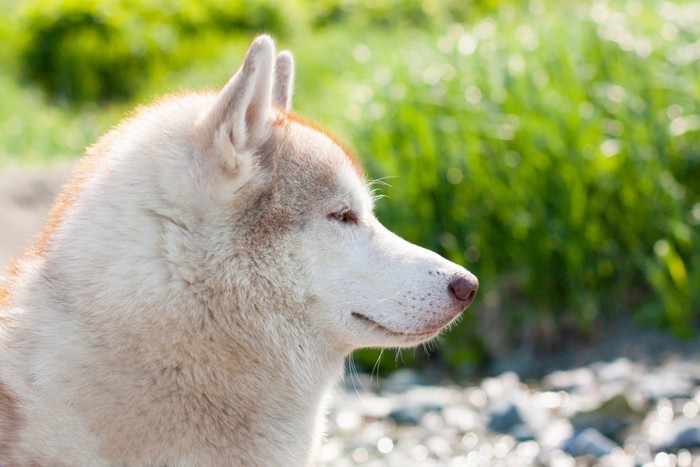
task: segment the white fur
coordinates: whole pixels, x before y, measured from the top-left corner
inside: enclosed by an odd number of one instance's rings
[[[291,102],[293,60],[287,51],[275,57],[273,40],[263,35],[254,41],[242,66],[219,94],[190,94],[172,98],[144,110],[105,136],[89,153],[87,166],[42,246],[24,260],[10,281],[9,295],[0,313],[0,465],[167,465],[171,466],[262,465],[304,465],[310,463],[323,430],[319,427],[328,388],[341,376],[344,357],[355,348],[369,346],[411,346],[430,339],[457,317],[470,300],[458,300],[448,291],[450,282],[460,277],[476,290],[476,279],[462,268],[389,232],[373,215],[371,194],[352,159],[328,137],[285,113]],[[351,221],[343,222],[339,213],[352,210]]]

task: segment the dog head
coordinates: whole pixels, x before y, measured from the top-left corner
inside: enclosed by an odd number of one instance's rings
[[[258,259],[271,263],[280,277],[270,277],[270,283],[280,285],[279,293],[301,295],[304,307],[324,335],[349,348],[368,346],[410,346],[433,338],[472,303],[478,287],[478,280],[465,269],[431,252],[407,242],[387,230],[373,214],[373,198],[359,161],[325,132],[289,113],[293,84],[293,62],[291,54],[282,51],[275,59],[273,41],[262,35],[252,45],[242,66],[197,123],[197,136],[203,158],[214,158],[219,169],[234,187],[227,191],[235,201],[235,191],[254,186],[254,201],[237,222],[249,226],[242,236],[260,240],[248,242]],[[294,293],[284,289],[294,283]]]

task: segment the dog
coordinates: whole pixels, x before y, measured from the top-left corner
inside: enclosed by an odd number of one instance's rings
[[[0,308],[0,464],[4,466],[105,466],[112,465],[225,466],[309,465],[322,435],[326,394],[342,375],[344,359],[353,349],[364,347],[409,347],[431,340],[455,320],[473,300],[479,285],[476,277],[463,268],[388,231],[373,215],[373,196],[359,160],[328,133],[291,112],[294,66],[290,52],[276,54],[273,39],[264,35],[253,40],[242,65],[220,92],[194,92],[168,97],[126,119],[89,148],[56,203],[43,233],[11,270]]]

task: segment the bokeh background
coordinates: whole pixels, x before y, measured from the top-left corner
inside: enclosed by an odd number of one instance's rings
[[[297,62],[296,110],[334,131],[357,150],[384,197],[376,206],[380,219],[399,234],[468,267],[482,280],[478,301],[440,345],[422,352],[403,352],[402,362],[420,367],[429,360],[462,372],[521,350],[546,352],[572,341],[590,342],[611,323],[623,319],[635,326],[665,329],[679,336],[692,336],[697,328],[700,303],[700,5],[697,1],[608,0],[546,2],[542,0],[249,0],[0,0],[0,166],[46,164],[74,158],[136,105],[147,103],[163,93],[221,85],[239,64],[252,36],[262,31],[274,34],[281,48],[293,49]],[[354,357],[361,367],[373,367],[378,353],[364,350]],[[383,373],[398,366],[387,352],[378,367]]]
[[[689,0],[0,0],[0,256],[18,253],[29,242],[56,190],[86,146],[139,105],[145,105],[165,93],[222,86],[240,63],[252,37],[263,31],[275,35],[279,47],[293,50],[297,64],[295,110],[335,132],[358,153],[381,196],[376,213],[390,229],[467,267],[481,279],[481,291],[461,322],[433,344],[414,351],[361,350],[348,360],[348,374],[329,410],[329,436],[319,450],[320,465],[430,466],[435,465],[576,467],[700,467],[700,147],[700,2]]]

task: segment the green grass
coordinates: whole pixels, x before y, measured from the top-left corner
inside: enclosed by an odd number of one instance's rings
[[[15,76],[0,69],[0,87],[3,91],[3,97],[0,101],[0,126],[1,130],[0,145],[0,166],[11,165],[43,164],[78,157],[86,146],[94,142],[98,136],[117,120],[118,116],[108,109],[102,109],[92,106],[86,106],[76,109],[63,108],[48,104],[45,97],[38,88],[19,86]]]
[[[445,2],[434,15],[425,16],[431,2],[412,2],[401,20],[370,2],[342,3],[327,1],[297,12],[308,22],[295,30],[280,30],[279,47],[292,49],[297,61],[296,110],[324,124],[355,146],[373,178],[389,178],[377,213],[388,226],[410,240],[437,251],[476,272],[483,284],[473,313],[448,336],[440,355],[451,366],[482,357],[491,344],[479,326],[479,314],[499,313],[503,320],[501,332],[513,346],[533,335],[544,346],[571,334],[587,338],[621,313],[632,314],[640,324],[665,327],[685,336],[696,332],[700,312],[700,53],[698,47],[700,8],[693,2],[612,1],[557,4],[550,2],[477,2],[488,15],[455,10],[456,3]],[[134,104],[147,102],[157,95],[190,87],[219,87],[240,62],[252,34],[244,28],[236,33],[187,40],[171,61],[159,54],[160,68],[136,89],[129,101],[97,105],[50,101],[33,83],[22,79],[21,53],[0,52],[0,81],[4,98],[0,103],[0,164],[46,162],[77,155]],[[364,352],[357,357],[371,366],[377,354]],[[392,358],[383,359],[387,367],[395,366]]]
[[[475,271],[483,282],[479,307],[504,316],[503,331],[513,344],[534,336],[544,348],[568,335],[589,336],[620,313],[633,313],[639,323],[672,328],[678,335],[694,335],[700,313],[700,228],[700,62],[697,51],[700,24],[687,19],[698,13],[698,7],[689,2],[672,9],[667,5],[625,3],[599,4],[526,11],[504,6],[495,16],[469,25],[453,25],[432,39],[390,55],[378,53],[366,65],[380,72],[370,84],[372,96],[352,111],[359,152],[368,155],[372,175],[396,176],[387,192],[392,201],[379,205],[379,216],[406,238],[436,250]],[[477,350],[490,344],[482,341],[478,326],[463,326],[450,335],[443,356],[460,360],[464,355],[466,333]]]

